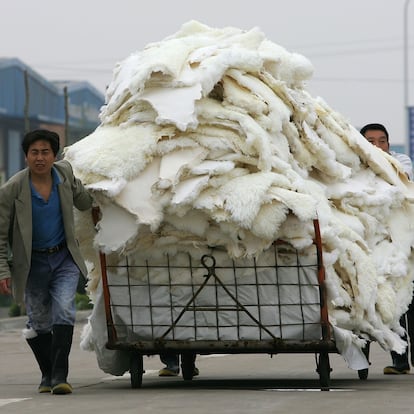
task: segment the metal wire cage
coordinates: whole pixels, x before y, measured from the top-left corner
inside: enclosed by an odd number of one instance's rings
[[[315,236],[313,247],[305,256],[288,244],[281,241],[274,242],[271,247],[259,257],[231,259],[222,248],[213,248],[199,259],[195,259],[188,254],[166,255],[153,260],[134,255],[121,258],[114,264],[106,264],[106,255],[100,254],[104,296],[108,330],[108,347],[114,346],[119,341],[138,341],[152,344],[170,341],[183,341],[196,343],[209,342],[209,348],[213,347],[215,342],[235,341],[247,343],[267,341],[299,341],[330,340],[330,333],[326,305],[322,255],[319,224],[314,220]]]
[[[337,352],[329,326],[321,239],[318,220],[314,220],[315,235],[313,244],[304,255],[285,242],[277,241],[261,256],[254,258],[231,259],[224,250],[216,247],[198,259],[184,253],[153,258],[144,258],[136,255],[126,256],[108,264],[106,256],[100,252],[103,291],[108,337],[107,348],[128,351],[131,355],[131,382],[133,387],[140,387],[142,379],[142,355],[161,354],[167,351],[182,354],[183,379],[192,379],[195,354],[218,353],[319,353],[317,364],[322,387],[328,387],[330,370],[328,352]],[[94,211],[94,221],[98,222],[99,212]]]
[[[160,261],[143,260],[127,257],[115,266],[106,265],[113,326],[117,333],[118,340],[183,340],[200,341],[245,340],[294,339],[302,341],[320,339],[322,335],[320,321],[320,296],[316,250],[311,257],[299,257],[298,252],[286,244],[274,243],[263,258],[254,258],[229,260],[223,251],[214,248],[209,255],[202,256],[200,260],[193,259],[189,254],[180,254],[173,257],[167,255]]]

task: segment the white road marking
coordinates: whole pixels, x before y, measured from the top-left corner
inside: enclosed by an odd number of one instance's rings
[[[198,357],[203,358],[215,358],[228,356],[233,354],[207,354],[205,355],[201,355]]]
[[[265,391],[286,392],[319,392],[323,391],[324,392],[329,390],[325,390],[318,388],[305,389],[295,388],[287,389],[283,388],[276,388],[274,389],[262,389]],[[329,392],[348,392],[357,391],[354,389],[339,389],[331,388],[330,387]]]
[[[112,375],[105,377],[102,378],[103,381],[112,381],[120,379],[128,379],[130,378],[130,374],[131,373],[127,372],[121,376],[112,376]],[[144,374],[142,375],[147,376],[149,376],[157,374],[158,376],[158,370],[150,370],[146,369]]]
[[[112,381],[122,379],[128,379],[130,378],[130,374],[128,373],[123,374],[125,375],[119,376],[111,376],[113,375],[107,376],[102,378],[103,381]]]
[[[30,399],[31,398],[13,398],[9,399],[0,399],[0,407],[4,406],[9,404],[18,402]]]

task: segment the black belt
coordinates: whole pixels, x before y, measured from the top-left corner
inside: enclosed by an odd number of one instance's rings
[[[66,242],[63,242],[55,246],[43,249],[33,249],[31,250],[35,253],[52,254],[53,254],[58,252],[64,248],[66,247]]]

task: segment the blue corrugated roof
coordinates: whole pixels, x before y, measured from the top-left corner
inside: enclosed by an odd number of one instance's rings
[[[34,79],[45,87],[45,88],[50,89],[59,94],[59,91],[55,85],[39,74],[30,67],[17,58],[8,58],[2,57],[0,60],[0,71],[7,68],[15,68],[19,69],[23,72],[27,70],[29,76]]]
[[[53,81],[54,85],[62,90],[65,86],[68,88],[68,92],[74,92],[80,90],[88,90],[102,100],[104,100],[104,95],[99,91],[93,85],[86,81],[78,81],[60,80],[58,81]]]
[[[74,114],[79,112],[83,109],[76,106],[89,107],[88,113],[98,113],[100,108],[104,103],[104,96],[95,88],[89,83],[85,81],[66,81],[52,82],[47,80],[27,65],[17,58],[6,58],[0,58],[0,114],[4,116],[19,117],[24,117],[24,107],[26,98],[25,88],[24,74],[27,70],[29,86],[29,117],[61,123],[64,121],[64,104],[63,87],[67,86],[69,99],[73,114],[70,111],[70,116],[76,118],[80,118]],[[98,119],[96,114],[96,121],[98,124]],[[81,98],[77,95],[81,93]]]

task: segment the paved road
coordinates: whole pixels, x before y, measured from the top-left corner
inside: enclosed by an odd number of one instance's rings
[[[156,371],[161,367],[158,357],[145,357],[144,363],[145,372],[141,389],[131,389],[129,376],[115,377],[104,373],[98,368],[94,353],[79,350],[79,343],[83,322],[76,325],[71,361],[70,381],[74,387],[73,395],[59,396],[37,394],[36,390],[39,379],[39,374],[33,358],[18,328],[11,323],[5,324],[3,319],[0,324],[0,412],[9,414],[20,413],[64,414],[73,413],[127,413],[152,414],[165,413],[194,414],[215,413],[279,413],[333,413],[337,414],[359,412],[382,414],[413,412],[414,374],[399,376],[383,376],[382,369],[389,361],[388,354],[380,349],[376,344],[372,344],[371,357],[372,364],[367,381],[359,381],[357,373],[347,368],[340,355],[331,354],[330,358],[333,369],[331,376],[331,390],[327,392],[320,391],[318,376],[315,371],[314,355],[305,354],[284,354],[271,357],[262,354],[248,355],[215,355],[198,357],[197,362],[201,375],[192,381],[184,381],[180,378],[159,378]]]

